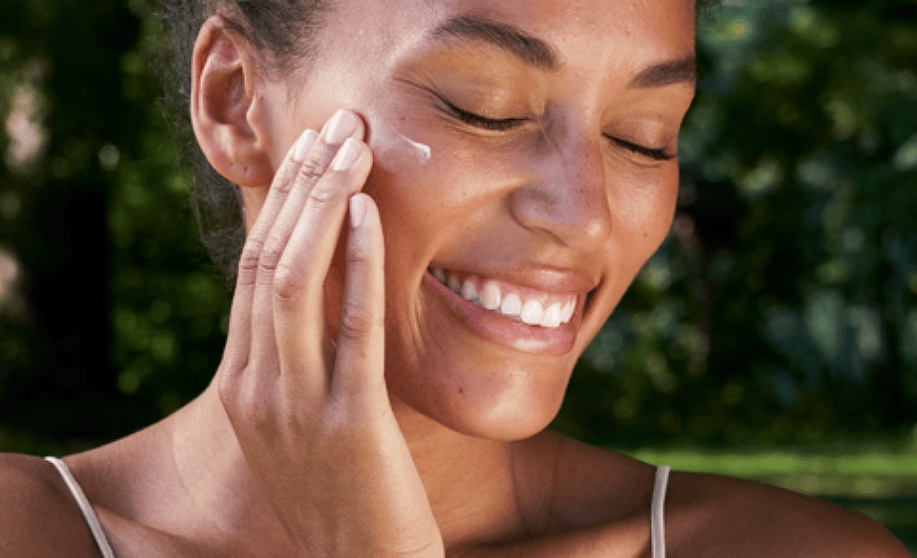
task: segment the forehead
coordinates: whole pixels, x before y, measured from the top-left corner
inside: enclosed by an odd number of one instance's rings
[[[511,0],[507,1],[459,0],[436,2],[414,0],[414,2],[440,7],[437,14],[441,20],[448,20],[458,14],[468,14],[506,22],[553,42],[562,51],[594,46],[596,52],[616,48],[629,41],[643,41],[649,45],[657,44],[661,47],[675,43],[685,46],[693,45],[694,27],[694,13],[692,0]]]
[[[385,0],[342,0],[329,18],[322,46],[330,46],[332,56],[366,56],[365,50],[374,50],[376,56],[390,59],[412,49],[443,43],[449,37],[452,44],[477,43],[470,34],[446,34],[436,32],[464,15],[508,25],[548,44],[559,61],[568,64],[590,62],[595,65],[637,63],[642,60],[682,58],[694,52],[694,0]]]

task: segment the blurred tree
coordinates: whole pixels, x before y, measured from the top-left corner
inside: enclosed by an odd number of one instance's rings
[[[3,86],[0,112],[6,124],[0,147],[6,153],[0,183],[0,262],[5,262],[7,281],[0,283],[0,423],[13,431],[54,439],[79,438],[107,439],[130,432],[169,413],[202,389],[218,363],[227,296],[215,275],[206,274],[206,259],[195,240],[195,229],[186,201],[186,176],[175,167],[175,151],[156,101],[162,94],[152,67],[163,37],[155,18],[140,18],[148,9],[142,2],[45,0],[0,4],[0,80]]]
[[[104,422],[114,391],[105,378],[111,371],[107,356],[111,337],[107,325],[108,235],[105,224],[106,202],[112,183],[95,156],[103,142],[131,142],[130,124],[136,124],[136,108],[126,104],[121,94],[117,56],[135,40],[137,23],[125,18],[124,8],[115,3],[37,2],[33,3],[4,3],[0,10],[6,127],[8,133],[3,139],[5,158],[2,199],[3,217],[3,243],[18,263],[23,300],[15,326],[5,324],[0,360],[3,365],[4,418],[60,435],[75,433],[69,428]]]
[[[913,223],[917,208],[917,2],[745,2],[733,1],[714,11],[698,45],[702,71],[698,97],[681,136],[683,179],[680,209],[669,241],[645,269],[582,363],[570,389],[578,405],[568,405],[557,423],[596,441],[628,444],[664,439],[735,443],[766,440],[811,441],[828,433],[902,433],[912,428],[917,418],[917,228]],[[600,402],[587,394],[605,393]]]

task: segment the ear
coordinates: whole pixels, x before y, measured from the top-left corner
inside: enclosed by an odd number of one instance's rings
[[[243,187],[262,187],[270,185],[274,172],[269,155],[270,139],[263,98],[259,93],[260,77],[256,63],[259,59],[255,48],[240,34],[228,26],[227,22],[218,16],[213,16],[204,23],[194,46],[190,105],[192,124],[196,138],[204,154],[214,169],[230,181]]]

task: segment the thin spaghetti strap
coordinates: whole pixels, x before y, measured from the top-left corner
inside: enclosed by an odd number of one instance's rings
[[[116,558],[114,553],[103,531],[96,514],[81,488],[64,462],[54,457],[49,456],[44,458],[49,462],[54,465],[70,490],[80,509],[98,547],[104,558]]]
[[[665,558],[666,554],[665,541],[664,512],[664,507],[670,471],[670,467],[664,465],[657,467],[656,471],[654,489],[652,500],[650,524],[651,528],[651,549],[653,558]]]

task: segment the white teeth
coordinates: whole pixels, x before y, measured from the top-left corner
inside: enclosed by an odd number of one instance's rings
[[[457,278],[453,276],[449,276],[446,284],[448,288],[452,291],[457,294],[461,294],[462,287],[460,282]]]
[[[576,308],[576,303],[575,298],[566,304],[561,310],[560,315],[560,319],[561,323],[567,323],[571,320]]]
[[[430,267],[430,272],[437,281],[444,284],[452,291],[463,298],[488,310],[497,311],[506,316],[519,321],[528,325],[537,325],[548,328],[555,328],[570,321],[576,309],[576,297],[571,298],[567,303],[555,302],[546,307],[540,300],[530,299],[523,302],[519,294],[510,291],[504,296],[499,285],[492,281],[485,281],[479,291],[476,283],[471,279],[461,280],[454,276],[450,275],[443,269]]]
[[[521,311],[521,299],[516,293],[510,293],[503,297],[499,310],[503,314],[510,317],[518,317]]]
[[[488,310],[495,310],[499,308],[501,303],[501,294],[499,286],[492,282],[489,281],[484,284],[480,293],[480,302],[483,307]]]
[[[523,323],[530,325],[540,325],[543,318],[544,312],[542,304],[536,300],[529,300],[524,305],[520,314],[520,318]]]
[[[447,279],[444,270],[437,268],[432,268],[432,275],[441,283],[446,284]]]
[[[466,300],[471,301],[475,301],[478,297],[478,292],[473,282],[469,280],[465,280],[462,286],[461,294]]]
[[[542,319],[540,325],[544,327],[555,328],[561,324],[561,303],[554,303],[545,311]]]

